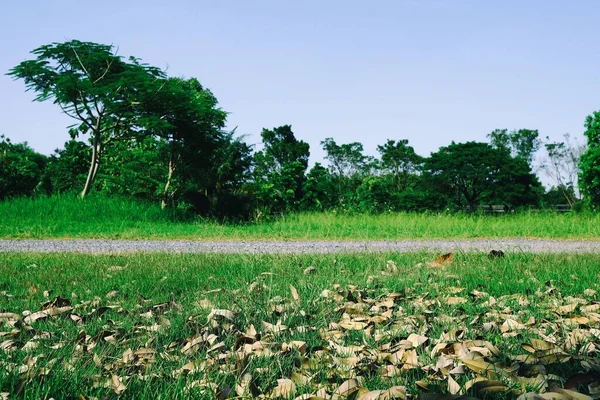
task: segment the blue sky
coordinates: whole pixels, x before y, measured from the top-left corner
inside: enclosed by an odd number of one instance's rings
[[[567,132],[581,141],[585,116],[600,108],[600,27],[600,1],[473,1],[469,0],[327,1],[177,1],[106,0],[99,2],[30,0],[26,2],[6,1],[0,16],[0,71],[4,72],[28,57],[31,50],[42,44],[73,39],[118,45],[121,56],[134,55],[153,65],[168,69],[169,76],[196,77],[216,94],[223,109],[230,112],[229,125],[247,136],[248,143],[260,142],[260,129],[291,123],[297,136],[311,144],[311,161],[319,161],[323,156],[319,141],[331,136],[339,143],[362,141],[368,154],[376,155],[376,146],[389,139],[407,139],[422,156],[452,141],[484,140],[487,133],[496,128],[538,128],[542,136],[557,139]],[[0,132],[18,142],[26,141],[39,152],[50,153],[68,139],[66,127],[73,122],[51,103],[32,103],[33,93],[25,93],[23,83],[0,75]]]

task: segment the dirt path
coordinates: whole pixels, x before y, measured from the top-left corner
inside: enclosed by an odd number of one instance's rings
[[[154,252],[179,253],[260,253],[266,254],[360,252],[417,252],[422,251],[445,252],[453,251],[488,252],[493,249],[510,252],[557,253],[600,253],[600,241],[578,241],[512,238],[508,239],[448,240],[431,240],[423,241],[411,240],[389,241],[191,241],[169,240],[113,240],[91,239],[55,240],[0,240],[0,252],[30,252],[119,253]]]

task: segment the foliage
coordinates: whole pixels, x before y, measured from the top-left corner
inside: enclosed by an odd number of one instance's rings
[[[208,194],[209,206],[209,214],[219,218],[248,219],[253,212],[254,198],[245,187],[250,178],[251,170],[253,163],[252,148],[240,138],[235,136],[235,132],[231,132],[221,136],[218,145],[214,150],[210,163],[211,169],[206,171],[206,175],[211,177],[204,192]]]
[[[362,212],[373,213],[379,213],[387,211],[395,211],[399,210],[398,198],[399,194],[396,189],[390,175],[372,176],[366,177],[358,187],[356,191],[358,209]]]
[[[330,171],[339,179],[350,178],[364,173],[370,158],[363,154],[364,149],[362,144],[358,142],[349,143],[338,145],[333,138],[326,138],[321,144],[326,154],[325,159],[329,161],[330,167]]]
[[[165,174],[165,164],[161,156],[164,152],[165,142],[149,136],[115,142],[111,147],[106,149],[104,156],[106,162],[103,169],[99,171],[94,186],[95,190],[107,195],[129,196],[140,199],[149,200],[155,200],[160,196]]]
[[[526,161],[530,166],[532,165],[533,157],[540,147],[541,143],[538,130],[522,129],[510,131],[510,132],[506,129],[497,129],[488,134],[488,137],[492,146],[498,149],[505,149],[509,150],[512,156],[516,158],[520,158]]]
[[[124,58],[118,55],[114,46],[74,40],[45,45],[31,51],[35,57],[12,68],[7,75],[23,80],[27,89],[36,93],[35,101],[52,101],[77,122],[69,128],[72,139],[48,158],[32,151],[26,144],[14,145],[2,138],[0,198],[38,194],[62,194],[80,190],[83,197],[93,189],[104,195],[122,196],[161,203],[162,208],[194,210],[199,215],[224,219],[241,219],[299,211],[369,212],[464,210],[487,204],[504,204],[515,208],[542,205],[543,187],[532,172],[534,156],[541,145],[538,130],[525,129],[513,130],[497,129],[488,134],[490,144],[471,142],[442,147],[428,158],[419,156],[406,139],[388,140],[377,148],[379,159],[366,155],[361,142],[338,144],[331,136],[321,141],[329,169],[318,163],[308,171],[309,145],[296,137],[289,124],[261,131],[263,148],[257,152],[233,131],[226,131],[227,113],[221,109],[215,95],[195,78],[169,77],[159,69],[132,57]],[[586,199],[594,206],[600,204],[600,172],[599,115],[595,112],[586,122],[588,149],[571,142],[567,134],[564,141],[544,143],[548,157],[540,168],[554,180],[554,188],[543,198],[543,205],[556,204],[558,190],[569,204],[576,206],[580,199],[577,177],[581,178]]]
[[[363,145],[359,142],[355,142],[338,145],[333,138],[326,138],[321,144],[326,154],[325,159],[329,161],[329,169],[333,178],[337,188],[336,193],[338,205],[344,208],[351,208],[356,200],[356,192],[361,183],[362,179],[368,176],[373,162],[372,158],[364,155]]]
[[[508,204],[513,206],[534,205],[538,203],[541,185],[537,179],[530,171],[526,162],[520,158],[513,158],[507,150],[502,148],[493,148],[489,144],[476,142],[456,143],[452,142],[449,146],[443,147],[426,160],[424,168],[428,179],[441,196],[445,196],[448,203],[460,209],[466,207],[472,210],[481,203],[487,203]]]
[[[554,186],[547,190],[542,197],[542,204],[547,207],[552,207],[554,206],[566,204],[566,199],[575,199],[576,195],[573,187],[565,187],[560,185],[558,186]]]
[[[333,178],[327,168],[323,167],[320,163],[316,163],[310,170],[307,175],[303,188],[302,209],[309,211],[323,211],[331,209],[337,204],[337,196],[335,195],[337,188]]]
[[[63,149],[56,149],[54,153],[49,158],[48,165],[46,169],[44,179],[49,182],[50,193],[54,193],[59,194],[73,192],[84,185],[89,166],[89,160],[91,152],[90,147],[83,142],[72,139],[64,144]]]
[[[413,147],[408,145],[408,140],[404,139],[399,141],[389,140],[383,145],[376,146],[381,156],[381,160],[379,164],[381,170],[392,175],[397,191],[404,191],[416,181],[415,176],[422,166],[424,159],[415,152]]]
[[[176,205],[179,198],[191,192],[202,193],[214,188],[218,166],[215,163],[216,153],[223,147],[228,147],[232,138],[222,131],[225,125],[227,113],[220,109],[216,98],[211,91],[203,87],[197,79],[168,78],[147,106],[148,111],[155,115],[160,115],[168,124],[152,132],[162,138],[167,144],[164,156],[164,175],[162,201],[163,207]]]
[[[255,166],[253,174],[255,195],[261,207],[275,213],[299,209],[302,198],[302,192],[305,179],[305,172],[308,166],[309,144],[296,138],[289,124],[271,129],[263,129],[261,135],[264,148],[255,154],[254,159]]]
[[[73,138],[83,135],[89,135],[92,149],[88,176],[82,192],[82,197],[88,193],[97,175],[105,147],[115,140],[131,138],[144,133],[146,129],[163,127],[167,124],[159,115],[148,113],[145,106],[149,99],[159,91],[164,74],[158,69],[142,63],[131,56],[127,61],[114,53],[114,46],[74,40],[67,42],[44,45],[32,51],[36,58],[22,62],[10,70],[8,75],[24,81],[27,89],[37,93],[36,101],[53,100],[66,115],[78,121],[70,131]]]
[[[41,184],[42,178],[47,161],[47,157],[34,151],[29,147],[27,143],[13,143],[3,135],[0,135],[0,200],[11,197],[30,195]]]
[[[587,150],[581,156],[579,165],[580,169],[580,175],[581,187],[588,203],[596,209],[600,208],[600,112],[594,112],[586,118],[585,126],[586,130],[584,133],[587,139]]]

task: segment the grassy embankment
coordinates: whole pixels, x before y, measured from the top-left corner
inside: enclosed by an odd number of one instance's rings
[[[345,215],[331,213],[311,213],[291,215],[268,221],[240,224],[224,224],[196,218],[185,218],[173,212],[165,212],[156,205],[113,198],[93,197],[83,200],[72,196],[31,199],[18,199],[0,203],[0,238],[111,238],[134,239],[214,239],[223,240],[246,239],[281,240],[323,240],[412,239],[520,237],[576,239],[600,239],[600,214],[584,213],[525,212],[512,215],[424,214]]]
[[[281,256],[225,255],[140,255],[118,256],[7,254],[0,256],[0,392],[31,398],[106,398],[119,392],[122,398],[217,398],[217,393],[252,397],[263,395],[346,394],[359,398],[378,398],[368,391],[393,389],[394,394],[462,392],[484,398],[516,398],[521,391],[559,390],[573,374],[600,365],[595,348],[600,348],[599,255],[514,255],[492,260],[481,254],[458,254],[453,262],[441,267],[431,267],[432,254],[386,254]],[[494,379],[495,392],[486,394],[482,383],[473,384],[476,379]]]

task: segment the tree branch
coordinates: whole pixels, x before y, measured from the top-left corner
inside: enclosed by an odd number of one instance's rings
[[[91,76],[82,62],[75,48],[71,45],[70,46],[74,53],[81,67],[90,81],[94,81],[93,80]]]
[[[74,115],[68,111],[66,109],[61,103],[57,103],[61,109],[63,113],[70,117],[74,119],[76,119],[80,120],[81,119]]]
[[[109,71],[111,66],[114,61],[114,57],[113,60],[112,58],[108,64],[107,62],[107,67],[105,71],[104,71],[100,77],[92,82],[94,84],[103,79]]]
[[[77,104],[74,99],[73,101],[73,105],[78,118],[75,118],[81,120],[87,127],[93,131],[94,131],[94,126],[83,117],[77,106]]]

